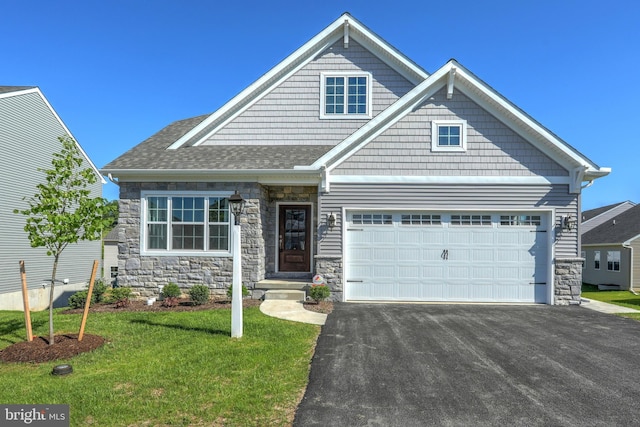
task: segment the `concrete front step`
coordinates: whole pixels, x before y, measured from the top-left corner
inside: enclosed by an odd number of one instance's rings
[[[273,289],[271,290],[267,290],[264,296],[264,300],[277,300],[300,301],[304,301],[306,297],[305,291],[299,290],[287,290],[279,289],[277,290]]]
[[[296,290],[303,291],[309,288],[311,284],[311,281],[300,279],[267,279],[256,282],[255,289],[270,290]]]

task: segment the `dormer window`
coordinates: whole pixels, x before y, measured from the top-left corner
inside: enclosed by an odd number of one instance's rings
[[[432,132],[431,149],[432,151],[453,152],[466,152],[467,126],[466,121],[462,120],[434,120],[432,123]]]
[[[321,76],[321,111],[320,118],[340,119],[361,118],[371,118],[371,75],[368,73],[323,73]]]

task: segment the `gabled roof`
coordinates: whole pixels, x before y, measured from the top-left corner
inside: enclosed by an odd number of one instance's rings
[[[626,210],[582,235],[582,245],[595,245],[622,244],[634,239],[640,237],[640,205],[636,205]]]
[[[32,93],[36,93],[41,99],[68,136],[72,137],[76,143],[76,146],[90,167],[95,173],[102,184],[107,184],[101,173],[91,160],[75,137],[74,138],[70,131],[56,112],[38,87],[30,86],[0,86],[0,99],[24,95]]]
[[[32,89],[35,87],[31,86],[0,86],[0,94],[15,92],[24,90],[28,89]]]
[[[168,147],[172,149],[187,145],[199,145],[218,129],[275,89],[278,85],[314,59],[319,54],[340,39],[347,45],[352,38],[412,83],[417,84],[427,78],[429,74],[349,14],[344,12],[339,18],[243,91]]]
[[[585,211],[582,212],[582,223],[585,223],[609,211],[623,207],[628,206],[627,209],[637,205],[633,202],[629,201],[625,201],[623,202],[615,203],[613,204]]]
[[[348,14],[343,14],[329,26],[214,113],[174,123],[104,167],[103,173],[151,178],[163,172],[177,176],[200,175],[208,171],[232,174],[234,170],[240,175],[257,171],[284,171],[306,175],[316,174],[323,177],[391,126],[413,111],[444,87],[449,98],[460,91],[519,135],[568,171],[570,176],[562,182],[569,183],[571,192],[579,194],[583,183],[607,175],[611,170],[599,166],[543,126],[453,59],[430,75]],[[217,144],[213,145],[202,144],[210,136],[278,86],[282,82],[311,61],[327,48],[340,40],[347,45],[352,38],[417,86],[335,146],[250,146]]]
[[[312,167],[326,166],[329,171],[334,168],[402,118],[410,113],[438,91],[446,86],[449,97],[458,90],[470,98],[536,147],[568,170],[575,173],[573,191],[579,191],[581,181],[590,181],[610,173],[610,169],[600,167],[525,113],[457,62],[452,59],[404,96],[318,160]]]

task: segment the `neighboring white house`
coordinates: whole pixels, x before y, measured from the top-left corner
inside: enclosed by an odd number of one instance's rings
[[[600,167],[506,99],[457,61],[451,60],[429,74],[349,14],[344,14],[214,113],[172,123],[101,169],[120,181],[119,284],[135,287],[142,295],[158,294],[159,286],[174,281],[184,288],[203,282],[214,291],[230,286],[232,274],[231,214],[227,198],[237,190],[248,203],[242,219],[242,281],[255,292],[266,287],[265,279],[306,279],[320,273],[330,286],[334,301],[422,301],[533,302],[553,304],[580,304],[581,268],[577,224],[582,186],[610,173],[610,169]]]
[[[631,289],[640,290],[640,206],[630,201],[620,203],[583,212],[584,221],[582,225],[581,235],[582,247],[581,255],[585,260],[583,270],[583,282],[594,285],[624,289]]]
[[[103,278],[105,282],[112,285],[116,283],[118,272],[118,232],[119,228],[117,226],[109,232],[103,239]]]
[[[64,135],[72,135],[39,89],[34,87],[0,86],[0,144],[4,153],[0,157],[0,168],[2,179],[0,190],[0,284],[0,310],[23,310],[19,261],[25,260],[31,310],[45,309],[49,302],[49,285],[54,258],[47,255],[43,248],[32,248],[24,228],[25,216],[14,213],[14,209],[25,209],[28,205],[22,198],[33,196],[37,191],[36,185],[44,180],[44,173],[37,168],[50,169],[53,154],[63,148],[57,138]],[[82,288],[90,278],[93,261],[101,259],[101,241],[91,241],[71,245],[62,253],[57,273],[60,283],[56,285],[56,305],[65,305],[69,295]],[[101,196],[104,179],[80,147],[85,160],[84,166],[94,169],[99,177],[98,182],[90,187],[92,197]]]

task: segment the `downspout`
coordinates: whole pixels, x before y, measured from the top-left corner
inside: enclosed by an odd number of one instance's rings
[[[113,178],[113,177],[111,173],[108,173],[108,177],[109,181],[110,181],[116,185],[119,186],[119,182]]]
[[[633,289],[634,283],[633,270],[634,250],[633,246],[629,245],[628,242],[625,242],[621,245],[625,248],[630,249],[631,268],[630,269],[630,285],[629,290],[635,295],[640,295]]]

